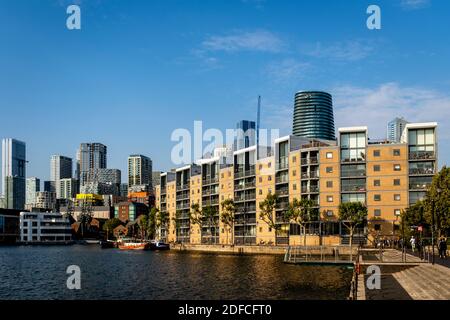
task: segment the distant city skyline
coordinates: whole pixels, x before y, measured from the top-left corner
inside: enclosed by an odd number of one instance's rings
[[[0,138],[15,138],[27,143],[27,177],[37,176],[42,182],[50,180],[49,158],[54,154],[66,155],[75,161],[80,142],[101,142],[108,147],[108,168],[116,168],[122,171],[122,181],[127,181],[127,157],[132,154],[142,154],[152,158],[154,170],[169,170],[172,166],[170,152],[175,143],[170,140],[172,131],[178,128],[193,129],[194,120],[202,120],[205,128],[230,129],[241,119],[256,121],[257,96],[262,95],[261,128],[279,128],[281,136],[290,134],[292,129],[293,99],[296,92],[306,90],[318,90],[332,93],[335,115],[335,128],[368,123],[370,138],[386,138],[386,123],[398,116],[413,122],[438,121],[439,165],[448,164],[450,159],[450,43],[441,40],[448,38],[450,1],[429,0],[425,6],[412,5],[413,1],[393,0],[378,0],[382,15],[382,30],[367,30],[367,2],[344,3],[339,1],[263,1],[223,0],[194,2],[173,0],[141,2],[131,5],[125,2],[107,1],[81,1],[82,29],[73,31],[67,30],[65,22],[67,5],[72,1],[55,1],[0,2],[0,32],[8,41],[8,46],[0,52],[0,87],[1,103]]]

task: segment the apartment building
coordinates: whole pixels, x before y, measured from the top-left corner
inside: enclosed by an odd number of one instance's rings
[[[346,202],[362,202],[367,206],[368,212],[367,222],[356,230],[356,236],[361,242],[378,236],[392,238],[399,236],[400,215],[402,210],[422,199],[437,169],[437,123],[411,123],[406,125],[400,141],[372,140],[367,127],[357,127],[339,128],[337,141],[288,136],[276,139],[274,145],[261,157],[255,146],[234,151],[232,163],[222,163],[219,158],[202,159],[191,165],[161,174],[161,184],[155,188],[156,205],[159,210],[168,213],[171,222],[159,230],[163,240],[190,243],[202,243],[247,245],[262,244],[290,245],[303,244],[305,232],[307,244],[313,245],[326,244],[345,244],[349,242],[348,231],[339,220],[339,205]],[[285,215],[289,205],[295,198],[299,200],[304,198],[310,199],[313,206],[311,212],[315,219],[304,230],[297,224],[286,220]],[[279,202],[274,212],[276,224],[275,229],[260,218],[260,204],[270,192],[278,195]],[[192,225],[190,219],[191,206],[197,202],[201,209],[213,210],[218,213],[212,223],[199,226]],[[221,222],[221,203],[227,199],[233,199],[236,210],[233,231]]]

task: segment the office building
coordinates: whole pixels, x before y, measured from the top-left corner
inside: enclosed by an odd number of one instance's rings
[[[316,91],[304,91],[296,93],[295,98],[293,124],[293,135],[295,136],[315,139],[334,140],[335,138],[334,116],[333,112],[332,97],[329,93]]]
[[[9,209],[23,210],[25,205],[26,189],[26,143],[15,139],[8,138],[2,140],[2,189],[4,201],[4,206]]]
[[[256,125],[254,121],[242,120],[236,123],[236,136],[234,146],[234,150],[237,150],[247,148],[256,144]]]
[[[284,218],[289,205],[293,200],[306,198],[312,201],[311,214],[313,218],[306,231],[308,245],[327,245],[349,244],[349,235],[339,218],[339,204],[349,202],[363,202],[368,208],[367,223],[356,230],[355,243],[366,242],[366,235],[371,239],[380,236],[390,239],[400,239],[400,212],[423,198],[437,170],[437,123],[411,123],[406,126],[399,143],[382,140],[368,140],[369,132],[367,126],[339,128],[337,141],[291,136],[276,138],[270,156],[260,157],[256,156],[256,146],[234,151],[234,160],[231,164],[219,162],[219,158],[201,159],[194,164],[161,174],[160,185],[155,187],[156,207],[169,215],[169,221],[177,220],[178,224],[168,223],[161,226],[156,234],[165,241],[176,241],[189,243],[252,244],[303,245],[303,231],[298,224]],[[259,218],[261,213],[259,205],[269,193],[279,195],[274,217],[278,228],[273,228]],[[236,211],[232,230],[221,221],[222,208],[220,204],[227,199],[233,199]],[[200,205],[200,210],[213,210],[215,218],[200,225],[191,223],[192,203]]]
[[[48,243],[61,243],[59,244],[69,243],[72,239],[72,231],[69,219],[64,217],[61,213],[35,212],[20,212],[20,242],[31,244]]]
[[[120,186],[120,196],[123,197],[127,197],[128,195],[128,184],[126,183],[121,183]]]
[[[63,198],[59,192],[60,191],[59,184],[60,179],[68,179],[72,178],[72,160],[71,158],[59,155],[52,155],[50,163],[50,181],[54,182],[57,199]]]
[[[26,179],[26,204],[29,205],[34,205],[36,202],[36,192],[40,192],[40,179],[35,177],[31,177]]]
[[[148,157],[141,155],[130,155],[128,158],[128,187],[135,192],[143,191],[147,191],[152,189],[152,160]],[[135,189],[138,188],[139,190]]]
[[[387,128],[387,139],[392,142],[400,142],[402,134],[403,134],[405,128],[408,123],[404,118],[400,118],[396,117],[396,118],[389,122]]]
[[[130,222],[134,222],[139,216],[145,214],[143,215],[148,214],[148,207],[141,203],[137,203],[128,201],[126,202],[122,202],[115,205],[115,209],[114,213],[115,217],[116,218],[120,220],[124,223]]]
[[[56,193],[56,182],[54,181],[44,181],[44,191],[47,192],[52,192]]]
[[[81,179],[83,183],[80,187],[80,193],[85,194],[91,194],[106,195],[110,194],[115,195],[120,195],[121,175],[121,171],[118,169],[110,169],[103,168],[99,169],[93,169],[86,171],[81,172]]]
[[[7,209],[0,208],[0,244],[8,244],[16,242],[19,238],[20,234],[19,220],[20,210]]]

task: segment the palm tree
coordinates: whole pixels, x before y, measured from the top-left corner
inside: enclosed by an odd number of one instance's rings
[[[288,209],[285,214],[286,219],[294,221],[297,224],[301,226],[303,233],[304,241],[304,246],[306,246],[306,225],[318,217],[313,216],[312,208],[314,205],[314,201],[310,199],[306,198],[299,200],[295,197],[289,205]]]
[[[343,224],[350,232],[350,259],[352,260],[353,254],[352,256],[352,251],[353,235],[355,230],[357,226],[363,223],[367,218],[367,208],[364,203],[358,202],[349,202],[347,203],[341,203],[339,207],[339,219]]]
[[[227,234],[227,242],[228,240],[228,232],[230,229],[231,239],[230,243],[234,243],[234,232],[235,214],[236,210],[234,202],[232,199],[227,199],[223,201],[222,200],[221,206],[222,208],[221,221],[225,226],[225,227]]]

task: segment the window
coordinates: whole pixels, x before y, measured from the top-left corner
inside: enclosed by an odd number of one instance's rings
[[[394,179],[394,186],[400,186],[400,179]]]
[[[292,162],[295,163],[296,163],[296,156],[293,156],[292,158]]]
[[[333,181],[327,181],[326,184],[327,189],[328,188],[332,188],[333,186]]]
[[[401,165],[399,164],[395,164],[394,167],[394,171],[401,171]]]
[[[268,168],[271,168],[271,162],[268,162]]]
[[[261,163],[259,166],[259,170],[262,170],[263,167]]]
[[[400,194],[395,194],[394,197],[394,201],[400,201],[401,199],[401,198]]]
[[[326,154],[326,158],[329,159],[333,159],[333,153],[331,152],[327,152]]]
[[[270,226],[268,229],[269,232],[272,232],[272,228]]]
[[[374,186],[381,186],[380,180],[374,180]]]
[[[381,216],[381,210],[379,209],[374,209],[374,216],[379,217]]]
[[[221,185],[221,189],[224,189],[224,185],[222,183]]]
[[[333,211],[331,210],[327,210],[326,214],[328,217],[332,217],[333,215]]]
[[[400,156],[401,152],[400,153],[400,149],[394,149],[393,151],[393,155],[396,156]]]
[[[293,190],[297,190],[297,185],[295,184],[293,184]]]
[[[327,202],[333,202],[333,196],[327,196]]]
[[[259,182],[262,183],[262,177],[259,177]]]
[[[262,189],[259,189],[259,195],[262,195]]]
[[[380,157],[380,150],[374,150],[373,152],[373,156],[376,157]]]
[[[268,177],[268,181],[272,181],[272,176],[270,174]]]
[[[261,234],[262,231],[262,227],[259,227],[259,231]]]
[[[374,201],[381,201],[381,195],[379,194],[375,194],[374,197]]]
[[[333,167],[326,167],[326,173],[332,173],[333,171]]]
[[[292,174],[294,175],[292,176],[296,176],[296,170],[293,170]]]
[[[221,176],[222,180],[224,178],[224,174],[222,172]]]
[[[396,216],[400,216],[401,214],[401,210],[399,209],[395,209],[394,212],[395,217]]]
[[[380,165],[374,165],[373,169],[375,172],[379,172],[380,170]]]

